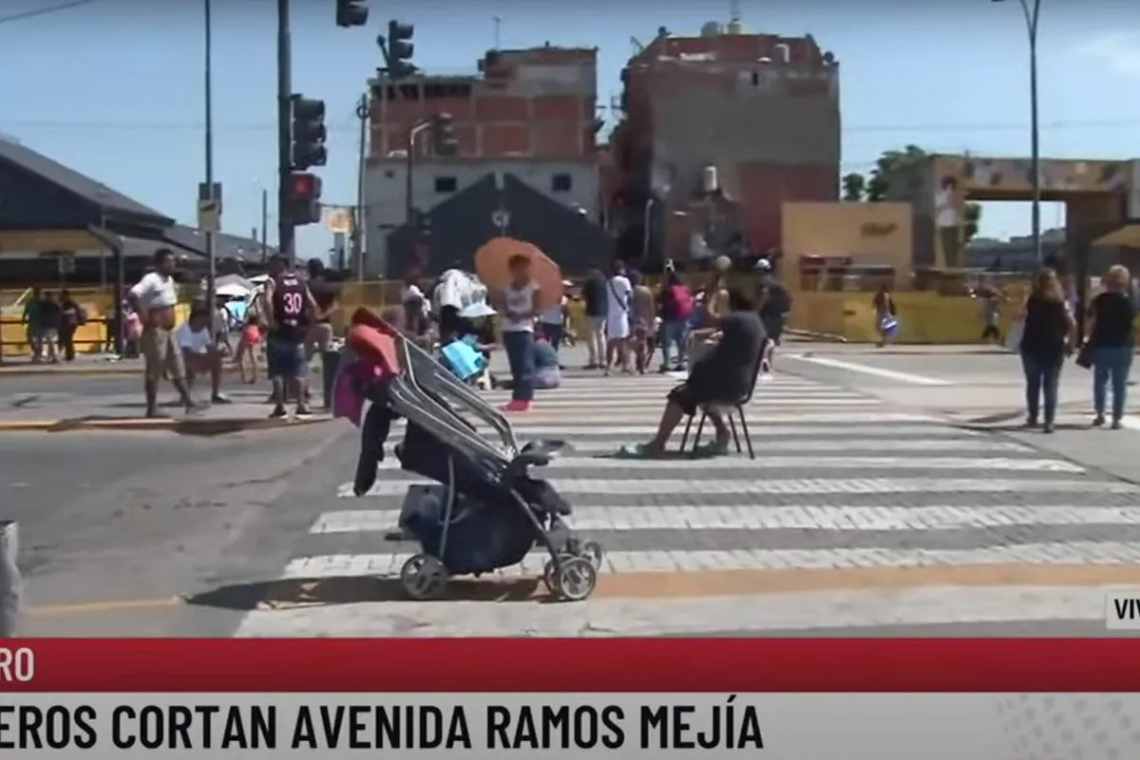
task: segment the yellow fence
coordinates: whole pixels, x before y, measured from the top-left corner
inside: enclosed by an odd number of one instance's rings
[[[945,296],[929,292],[904,292],[891,294],[897,307],[899,326],[893,342],[915,344],[962,344],[979,342],[984,328],[982,305],[978,299],[962,296]],[[879,338],[872,293],[800,293],[795,296],[789,322],[791,328],[844,337],[849,342],[877,342]],[[1021,298],[1010,298],[1002,303],[1000,329],[1004,333],[1016,317],[1021,305]]]
[[[898,308],[899,329],[894,342],[916,344],[962,344],[979,342],[984,325],[980,300],[964,296],[949,296],[930,291],[894,293],[893,297]],[[849,342],[877,342],[878,336],[871,292],[801,292],[793,294],[793,306],[789,322],[791,328],[842,337]],[[105,320],[113,315],[111,294],[106,290],[72,288],[71,294],[88,311],[89,323],[79,328],[76,335],[77,349],[82,352],[98,352],[106,346],[107,334]],[[343,283],[339,313],[334,316],[334,324],[341,328],[353,312],[361,306],[374,309],[398,303],[401,283],[397,281]],[[5,357],[27,355],[29,351],[24,327],[18,323],[22,312],[18,298],[24,291],[0,291],[0,332]],[[1006,288],[1007,300],[1002,303],[1000,327],[1004,333],[1017,315],[1022,299],[1019,289]],[[584,323],[583,307],[581,301],[572,301],[569,308],[570,328],[582,335]],[[179,319],[183,319],[197,288],[183,288]]]

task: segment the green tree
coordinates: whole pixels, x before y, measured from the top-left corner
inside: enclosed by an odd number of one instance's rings
[[[928,154],[922,149],[912,144],[906,146],[901,150],[892,150],[886,151],[877,159],[875,168],[870,172],[870,176],[866,184],[866,192],[867,200],[875,202],[884,200],[890,188],[891,182],[908,175],[913,176],[912,171],[927,160]]]
[[[849,173],[842,178],[843,198],[844,202],[859,202],[863,200],[866,187],[866,179],[862,174],[856,173]]]
[[[980,222],[982,214],[982,207],[977,203],[970,202],[965,204],[964,213],[964,234],[965,242],[968,243],[978,234]]]

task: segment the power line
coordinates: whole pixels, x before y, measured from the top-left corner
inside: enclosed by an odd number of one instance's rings
[[[18,13],[0,17],[0,24],[25,20],[37,17],[67,10],[97,2],[99,0],[70,0],[72,1],[42,8]]]
[[[50,130],[68,130],[72,129],[129,131],[174,130],[201,131],[204,124],[193,122],[100,121],[51,120],[1,120],[0,127],[7,129]],[[1028,128],[1026,124],[1009,122],[996,123],[966,123],[875,125],[844,126],[841,131],[846,134],[943,132],[970,133],[1008,131],[1022,131]],[[1042,129],[1055,130],[1126,128],[1140,126],[1140,119],[1096,119],[1092,120],[1067,120],[1042,123]],[[233,132],[262,132],[276,130],[276,125],[268,122],[248,122],[242,123],[217,124],[215,129]],[[328,131],[354,131],[359,128],[354,117],[341,124],[329,124]],[[83,0],[90,3],[98,0]]]

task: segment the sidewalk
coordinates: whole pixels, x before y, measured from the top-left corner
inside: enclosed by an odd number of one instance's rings
[[[801,340],[792,338],[782,342],[785,350],[800,353],[811,353],[823,355],[902,355],[906,356],[939,355],[1001,355],[1011,353],[1002,346],[979,344],[920,344],[892,345],[880,348],[871,343],[840,343],[824,341]]]
[[[0,378],[8,376],[56,376],[111,375],[141,375],[143,370],[143,359],[118,359],[112,355],[104,354],[85,354],[77,356],[73,362],[61,362],[57,364],[43,363],[33,363],[26,357],[6,358],[0,364]],[[228,360],[225,366],[226,373],[237,373],[239,369]],[[259,362],[259,368],[264,373],[264,362]]]
[[[272,429],[293,425],[315,424],[330,419],[329,415],[322,413],[303,419],[269,419],[270,405],[266,403],[265,390],[237,390],[227,394],[234,403],[222,405],[212,405],[195,415],[187,415],[178,403],[170,401],[174,392],[167,387],[162,390],[161,412],[171,416],[151,419],[144,417],[144,404],[140,393],[102,395],[95,397],[64,393],[22,394],[0,409],[0,432],[62,432],[78,430],[165,431],[199,435],[215,435],[250,430]]]

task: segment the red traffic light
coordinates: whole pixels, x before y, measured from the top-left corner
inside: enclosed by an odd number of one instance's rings
[[[308,173],[294,173],[290,176],[289,183],[289,194],[291,198],[301,200],[311,200],[318,199],[321,194],[321,179],[315,175]]]

